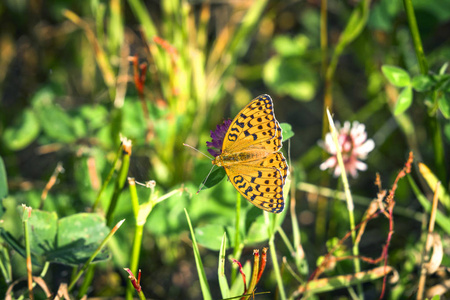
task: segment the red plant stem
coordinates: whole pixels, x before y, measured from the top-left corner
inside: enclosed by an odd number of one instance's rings
[[[141,292],[142,288],[141,289],[140,282],[141,270],[139,270],[138,279],[137,281],[130,269],[126,268],[123,269],[129,273],[128,279],[129,278],[133,286],[138,293]]]
[[[261,277],[266,265],[267,259],[267,254],[268,248],[266,247],[265,246],[262,250],[261,259],[261,263],[259,271],[257,278],[257,282],[255,283],[258,283]]]
[[[244,271],[243,273],[243,269],[241,263],[235,259],[232,259],[233,263],[239,264],[238,265],[239,269],[239,273],[240,272],[243,279],[244,287],[244,294],[246,294],[247,290],[246,277]]]
[[[396,178],[388,196],[386,200],[388,206],[389,226],[389,231],[387,239],[386,244],[383,250],[384,263],[385,275],[386,273],[387,264],[388,256],[388,250],[392,236],[394,232],[393,213],[393,209],[395,205],[394,196],[397,186],[398,181],[411,171],[411,165],[413,161],[413,153],[410,151],[408,159],[403,169],[399,173]],[[386,282],[387,276],[384,276],[383,281],[382,291],[379,299],[382,299],[384,296],[386,286]]]

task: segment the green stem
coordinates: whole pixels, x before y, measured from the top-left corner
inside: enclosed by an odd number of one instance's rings
[[[12,273],[11,268],[10,257],[6,247],[2,246],[1,247],[1,254],[2,258],[0,260],[0,269],[2,274],[5,279],[5,283],[9,285],[9,284],[11,281],[12,276],[11,273]]]
[[[425,56],[419,32],[415,15],[413,5],[411,0],[403,0],[404,5],[408,20],[409,26],[413,40],[415,50],[417,58],[419,63],[420,69],[422,74],[428,74],[428,65]]]
[[[139,210],[140,212],[139,202],[137,194],[136,186],[135,182],[133,178],[128,178],[132,206],[135,219],[135,232],[132,249],[130,262],[130,266],[129,268],[133,274],[138,274],[138,268],[142,241],[144,226],[145,222],[143,223],[139,221]],[[126,295],[126,299],[130,300],[133,298],[134,288],[130,280],[127,285]]]
[[[138,268],[141,248],[142,242],[143,233],[144,229],[144,225],[137,225],[135,230],[135,235],[133,243],[132,253],[130,263],[130,270],[134,273],[132,274],[137,274],[138,272]],[[128,282],[126,294],[126,299],[130,300],[133,299],[133,292],[134,288],[131,283],[132,282]]]
[[[269,248],[271,253],[271,257],[274,271],[277,284],[279,293],[280,299],[285,300],[286,298],[286,293],[284,289],[284,286],[283,281],[281,275],[281,271],[278,262],[276,254],[276,249],[274,241],[275,234],[274,234],[270,237],[269,242]]]
[[[31,212],[31,207],[28,207],[24,206],[23,219],[23,226],[25,242],[26,254],[27,275],[28,279],[29,296],[31,300],[35,299],[34,298],[33,292],[32,287],[33,289],[32,271],[31,250],[30,241],[29,230],[29,226],[28,222]]]
[[[121,169],[120,169],[118,177],[115,184],[114,192],[112,197],[111,202],[106,215],[106,223],[109,228],[113,222],[113,214],[118,202],[118,200],[124,186],[128,172],[130,160],[130,155],[126,152],[123,153],[122,162]]]
[[[106,187],[109,183],[114,173],[118,159],[120,156],[122,149],[122,145],[120,145],[117,151],[114,162],[113,163],[110,171],[99,192],[92,208],[92,211],[95,211],[99,203],[104,190],[106,189]]]
[[[237,194],[236,201],[236,210],[235,231],[235,237],[233,255],[234,259],[239,260],[240,252],[241,252],[240,239],[240,224],[241,204],[241,194],[238,192],[235,193]],[[235,280],[237,272],[237,268],[233,268],[231,278],[232,278],[232,282]]]
[[[357,257],[359,256],[359,250],[358,245],[360,244],[355,243],[356,239],[355,223],[354,212],[354,206],[353,199],[351,194],[347,176],[338,140],[338,135],[331,116],[330,112],[327,110],[328,119],[330,127],[330,131],[336,148],[337,149],[336,154],[338,162],[339,167],[341,171],[341,177],[343,185],[347,203],[347,207],[349,214],[349,220],[352,240],[353,244],[352,251],[354,258],[354,264],[355,274],[361,271],[360,261]],[[363,299],[363,293],[362,284],[358,282],[357,287],[360,299]]]
[[[431,134],[434,152],[435,163],[438,176],[442,182],[447,182],[446,178],[445,161],[444,146],[440,127],[436,118],[436,114],[432,113],[427,120],[429,131]],[[421,73],[425,75],[428,73],[428,65],[423,48],[412,2],[412,0],[403,0],[403,2],[408,20],[408,22],[414,45],[414,47]],[[434,93],[433,98],[436,103],[436,96]]]

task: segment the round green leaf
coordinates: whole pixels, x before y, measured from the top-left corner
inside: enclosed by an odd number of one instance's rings
[[[250,226],[246,236],[246,243],[248,244],[252,244],[261,242],[265,241],[269,239],[269,235],[268,225],[265,221],[264,216],[265,215],[261,214],[256,219]]]
[[[409,108],[412,103],[412,91],[411,87],[405,87],[401,92],[398,97],[397,102],[394,109],[394,115],[398,115],[404,112]]]
[[[398,87],[404,87],[410,85],[411,81],[409,74],[404,70],[395,66],[385,65],[383,66],[382,67],[382,71],[391,84]]]
[[[29,109],[23,110],[23,112],[10,128],[9,126],[4,132],[3,141],[5,146],[11,150],[15,151],[20,150],[28,146],[32,141],[36,139],[39,133],[40,129],[39,123],[34,112]]]
[[[73,265],[77,265],[86,262],[99,246],[108,234],[109,230],[105,224],[105,220],[97,214],[91,213],[80,213],[63,218],[58,221],[58,230],[56,242],[57,243],[55,251],[48,254],[49,261],[63,263]],[[104,260],[108,258],[109,254],[105,248],[95,257],[94,261]]]
[[[292,126],[290,124],[286,123],[280,123],[280,127],[282,128],[282,132],[283,142],[289,139],[294,136],[294,132],[292,130]]]
[[[218,184],[226,175],[224,168],[220,167],[221,168],[217,169],[210,174],[207,179],[202,188],[203,189],[211,188],[212,187]]]
[[[223,234],[226,231],[224,225],[212,224],[207,225],[195,228],[195,236],[198,243],[207,248],[215,251],[220,250]],[[225,246],[228,247],[229,245]]]
[[[274,47],[278,53],[282,56],[290,56],[301,55],[305,52],[309,45],[309,38],[304,35],[299,35],[293,38],[289,36],[284,35],[282,36],[278,36],[274,39],[273,43]]]

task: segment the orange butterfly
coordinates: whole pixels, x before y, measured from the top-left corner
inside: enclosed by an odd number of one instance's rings
[[[231,123],[225,135],[220,154],[211,162],[215,165],[224,167],[230,181],[239,192],[254,205],[269,212],[278,213],[283,212],[284,205],[283,189],[288,172],[288,166],[284,157],[280,150],[282,146],[282,130],[278,122],[275,118],[272,99],[269,95],[260,95],[251,101],[245,108],[241,110]]]

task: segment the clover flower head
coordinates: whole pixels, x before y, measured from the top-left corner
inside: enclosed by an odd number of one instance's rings
[[[358,171],[364,171],[367,169],[367,165],[361,161],[366,159],[368,154],[374,149],[375,145],[373,139],[367,139],[367,134],[365,130],[365,125],[355,121],[352,124],[347,120],[342,128],[339,122],[336,122],[336,127],[338,134],[338,142],[343,158],[346,172],[348,173],[355,179],[358,175]],[[325,137],[325,141],[320,141],[319,144],[324,150],[332,155],[324,162],[320,166],[320,170],[333,169],[334,167],[334,176],[336,177],[340,175],[341,171],[338,164],[336,148],[332,138],[331,133],[327,133]]]
[[[212,139],[212,141],[206,143],[208,147],[209,147],[208,152],[215,157],[220,155],[222,151],[222,147],[224,138],[232,122],[233,121],[229,119],[224,121],[222,124],[216,126],[216,130],[214,131],[210,130],[210,135]]]

